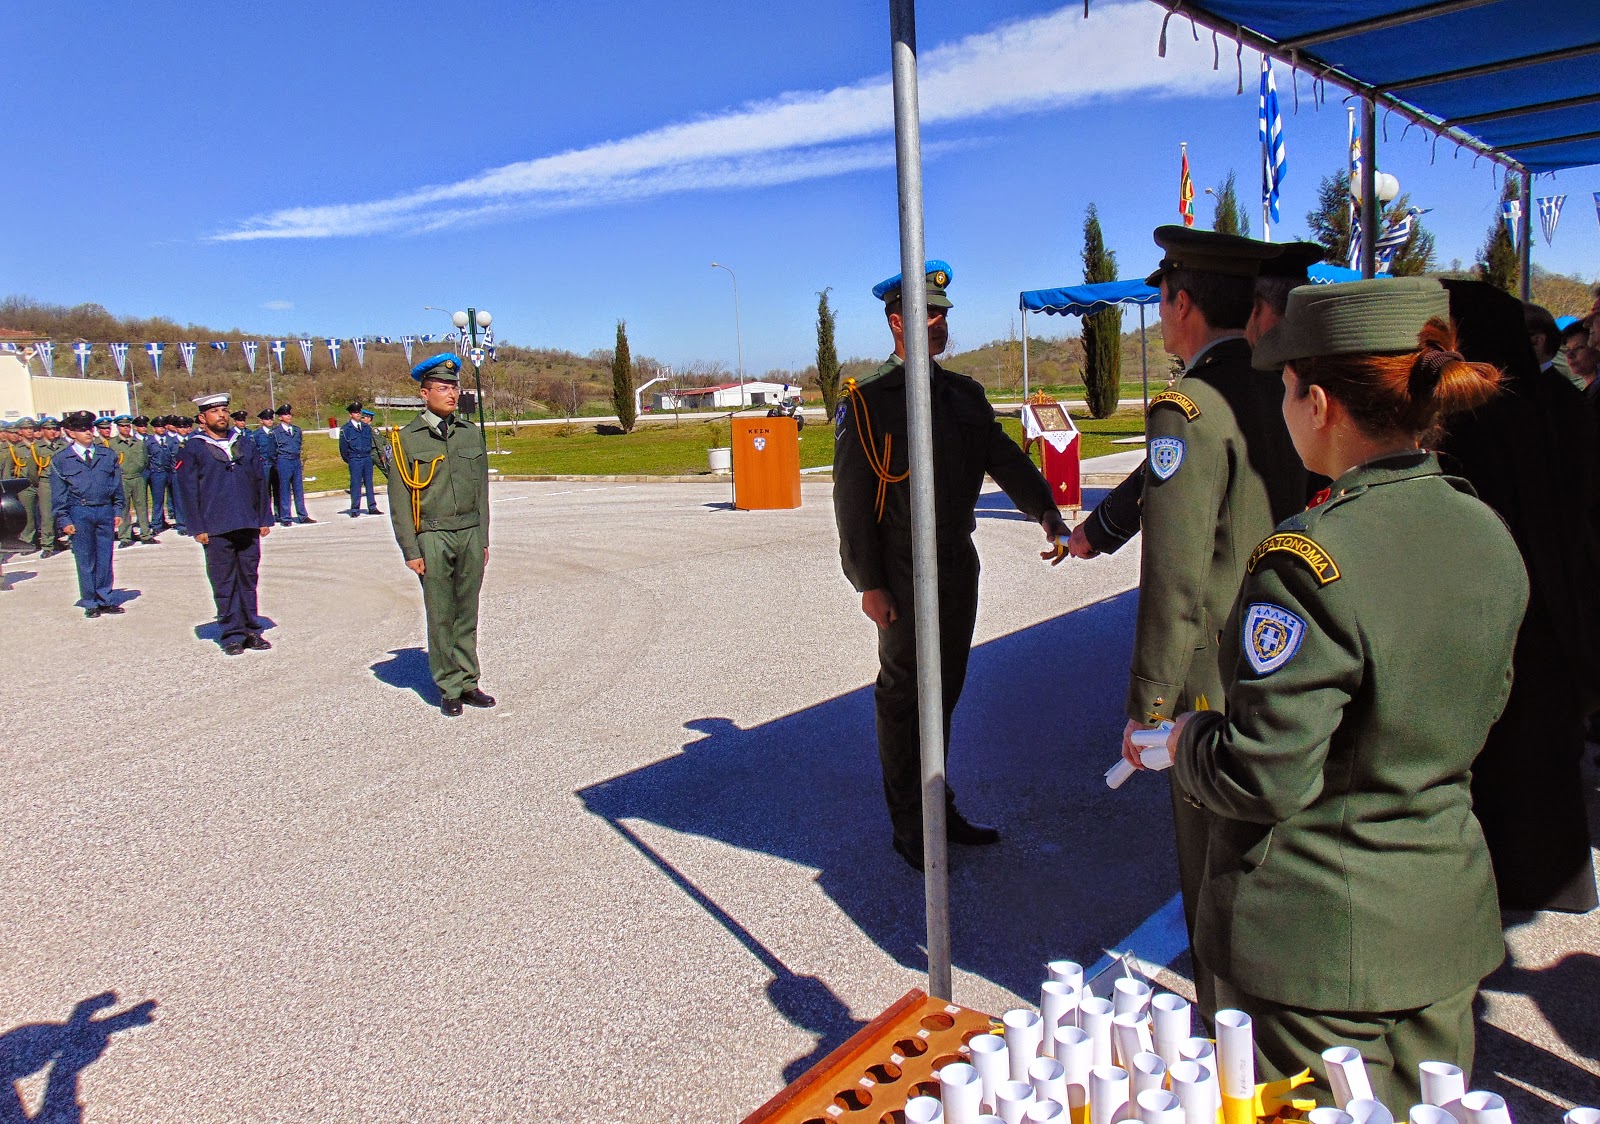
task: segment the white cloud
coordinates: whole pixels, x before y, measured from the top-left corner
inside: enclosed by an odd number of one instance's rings
[[[221,241],[413,233],[522,213],[567,209],[675,192],[766,186],[892,165],[892,103],[889,77],[881,76],[828,91],[796,92],[626,138],[495,168],[456,183],[433,185],[372,202],[293,207],[253,218],[214,238]],[[926,126],[1058,108],[1135,93],[1166,95],[1225,91],[1212,71],[1211,43],[1194,44],[1185,23],[1169,39],[1168,58],[1155,56],[1162,10],[1149,2],[1096,5],[1087,21],[1076,3],[1050,15],[1019,21],[923,53],[919,61],[921,114]]]
[[[285,311],[293,309],[294,305],[291,301],[279,299],[268,301],[263,303],[261,307],[268,310],[277,311]]]

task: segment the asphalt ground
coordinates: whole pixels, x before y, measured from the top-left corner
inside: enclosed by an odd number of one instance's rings
[[[88,622],[77,609],[71,557],[11,559],[0,619],[8,661],[5,755],[12,798],[0,859],[7,899],[0,923],[0,1064],[18,1092],[0,1120],[164,1121],[737,1121],[924,978],[922,882],[890,851],[872,734],[873,635],[838,567],[828,484],[806,484],[798,511],[730,512],[727,484],[530,483],[498,482],[479,651],[495,709],[442,718],[427,673],[420,592],[382,519],[337,516],[340,496],[312,500],[319,525],[276,530],[265,544],[260,600],[274,650],[228,658],[217,649],[199,547],[174,536],[115,555],[126,615]],[[954,727],[951,775],[966,813],[1004,826],[1000,846],[952,851],[955,1000],[993,1013],[1036,998],[1047,959],[1096,960],[1163,911],[1176,889],[1164,782],[1144,776],[1111,793],[1100,778],[1115,757],[1138,575],[1136,552],[1050,569],[1036,558],[1042,535],[991,491],[978,514],[983,599],[968,687]],[[1557,1104],[1599,1100],[1600,919],[1542,916],[1512,929],[1513,962],[1487,996],[1477,1084],[1507,1093],[1521,1123],[1558,1117]],[[1141,937],[1132,951],[1161,962],[1173,952]],[[1182,955],[1160,978],[1184,991]]]

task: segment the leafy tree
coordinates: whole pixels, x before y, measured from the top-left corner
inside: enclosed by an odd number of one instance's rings
[[[1083,317],[1084,377],[1087,404],[1092,418],[1103,419],[1115,413],[1120,390],[1122,308],[1115,305]],[[1084,247],[1082,255],[1085,284],[1117,280],[1116,255],[1106,249],[1096,207],[1091,203],[1087,210],[1084,225]]]
[[[1510,293],[1518,292],[1520,273],[1520,261],[1498,207],[1486,241],[1477,256],[1476,267],[1479,279]],[[1501,203],[1519,197],[1517,181],[1507,175],[1501,197]]]
[[[1250,228],[1248,216],[1240,205],[1237,194],[1236,174],[1231,170],[1215,196],[1216,202],[1213,223],[1213,230],[1218,233],[1250,237]]]
[[[1346,168],[1331,175],[1323,176],[1319,184],[1317,207],[1305,216],[1311,238],[1327,249],[1327,261],[1337,265],[1347,265],[1350,259],[1351,230],[1349,174]],[[1433,271],[1435,267],[1435,239],[1418,217],[1414,218],[1410,237],[1391,261],[1390,274],[1394,276],[1415,275]],[[1380,228],[1385,229],[1402,218],[1412,205],[1409,194],[1403,194],[1380,212]]]
[[[636,421],[634,391],[635,379],[624,319],[617,322],[616,342],[611,366],[612,372],[612,397],[615,412],[624,433],[631,433]]]
[[[828,299],[831,287],[818,292],[816,371],[815,381],[822,395],[825,413],[830,420],[835,411],[840,379],[840,367],[834,340],[835,316]]]

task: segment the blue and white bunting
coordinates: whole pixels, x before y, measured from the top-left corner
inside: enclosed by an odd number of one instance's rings
[[[342,341],[338,338],[327,338],[326,345],[329,351],[334,369],[339,369],[339,355],[342,345]]]
[[[407,364],[411,366],[413,359],[413,350],[417,339],[411,335],[402,335],[401,342],[404,349]],[[1600,202],[1600,195],[1597,195],[1597,202]]]
[[[54,346],[52,341],[45,340],[35,344],[35,352],[39,357],[48,377],[53,377],[53,368]]]
[[[301,338],[297,341],[303,357],[306,371],[309,374],[312,370],[312,355],[314,344],[313,338]]]
[[[277,365],[280,375],[284,374],[284,367],[286,351],[286,341],[280,340],[273,340],[269,346],[269,350]]]
[[[364,368],[364,360],[367,343],[366,338],[357,338],[352,341],[358,361],[358,366]]]
[[[76,341],[72,347],[73,353],[80,370],[80,377],[87,377],[87,368],[93,345],[85,341]]]
[[[225,353],[229,351],[230,345],[229,341],[212,341],[209,345],[211,349]]]
[[[198,345],[194,342],[183,341],[179,342],[179,350],[188,374],[192,377],[194,373],[194,363]]]
[[[1263,149],[1263,203],[1267,206],[1271,222],[1281,222],[1280,196],[1281,186],[1287,174],[1286,148],[1283,136],[1283,123],[1271,60],[1268,56],[1263,55],[1258,113],[1259,138]]]
[[[161,372],[161,363],[165,348],[165,344],[160,342],[149,342],[145,344],[145,349],[151,362],[155,377],[159,380]]]
[[[118,372],[119,378],[126,378],[126,365],[130,344],[126,342],[113,342],[108,345],[110,351]]]
[[[1552,243],[1554,236],[1567,195],[1551,196],[1535,199],[1539,212],[1542,232],[1548,248]]]
[[[1512,199],[1501,202],[1501,215],[1507,230],[1513,250],[1518,248],[1518,229],[1521,217],[1521,203],[1519,199]]]
[[[254,375],[256,368],[257,358],[259,345],[257,341],[242,341],[241,348],[243,352],[250,372]]]
[[[482,338],[482,346],[491,362],[497,362],[496,346],[492,328],[485,328]]]

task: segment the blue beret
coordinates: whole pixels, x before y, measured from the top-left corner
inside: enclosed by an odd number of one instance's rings
[[[370,409],[363,408],[360,412],[362,416],[370,418],[375,418],[375,412]]]
[[[31,428],[37,425],[36,420],[30,416],[25,416],[20,418],[13,424],[18,427],[22,427]]]
[[[454,353],[447,352],[435,355],[418,363],[411,371],[411,378],[420,383],[426,376],[447,381],[459,382],[460,361]]]
[[[114,421],[119,424],[132,424],[134,420],[132,416],[133,415],[125,414],[115,416]]]
[[[927,284],[930,297],[937,296],[937,301],[929,301],[937,306],[949,307],[950,303],[944,291],[946,286],[953,280],[953,272],[948,264],[941,260],[933,259],[925,262]],[[896,298],[903,283],[902,274],[898,273],[893,276],[875,285],[872,290],[874,297],[887,302]]]
[[[42,417],[39,424],[44,427],[49,427],[60,428],[59,420],[52,416],[46,416]]]

